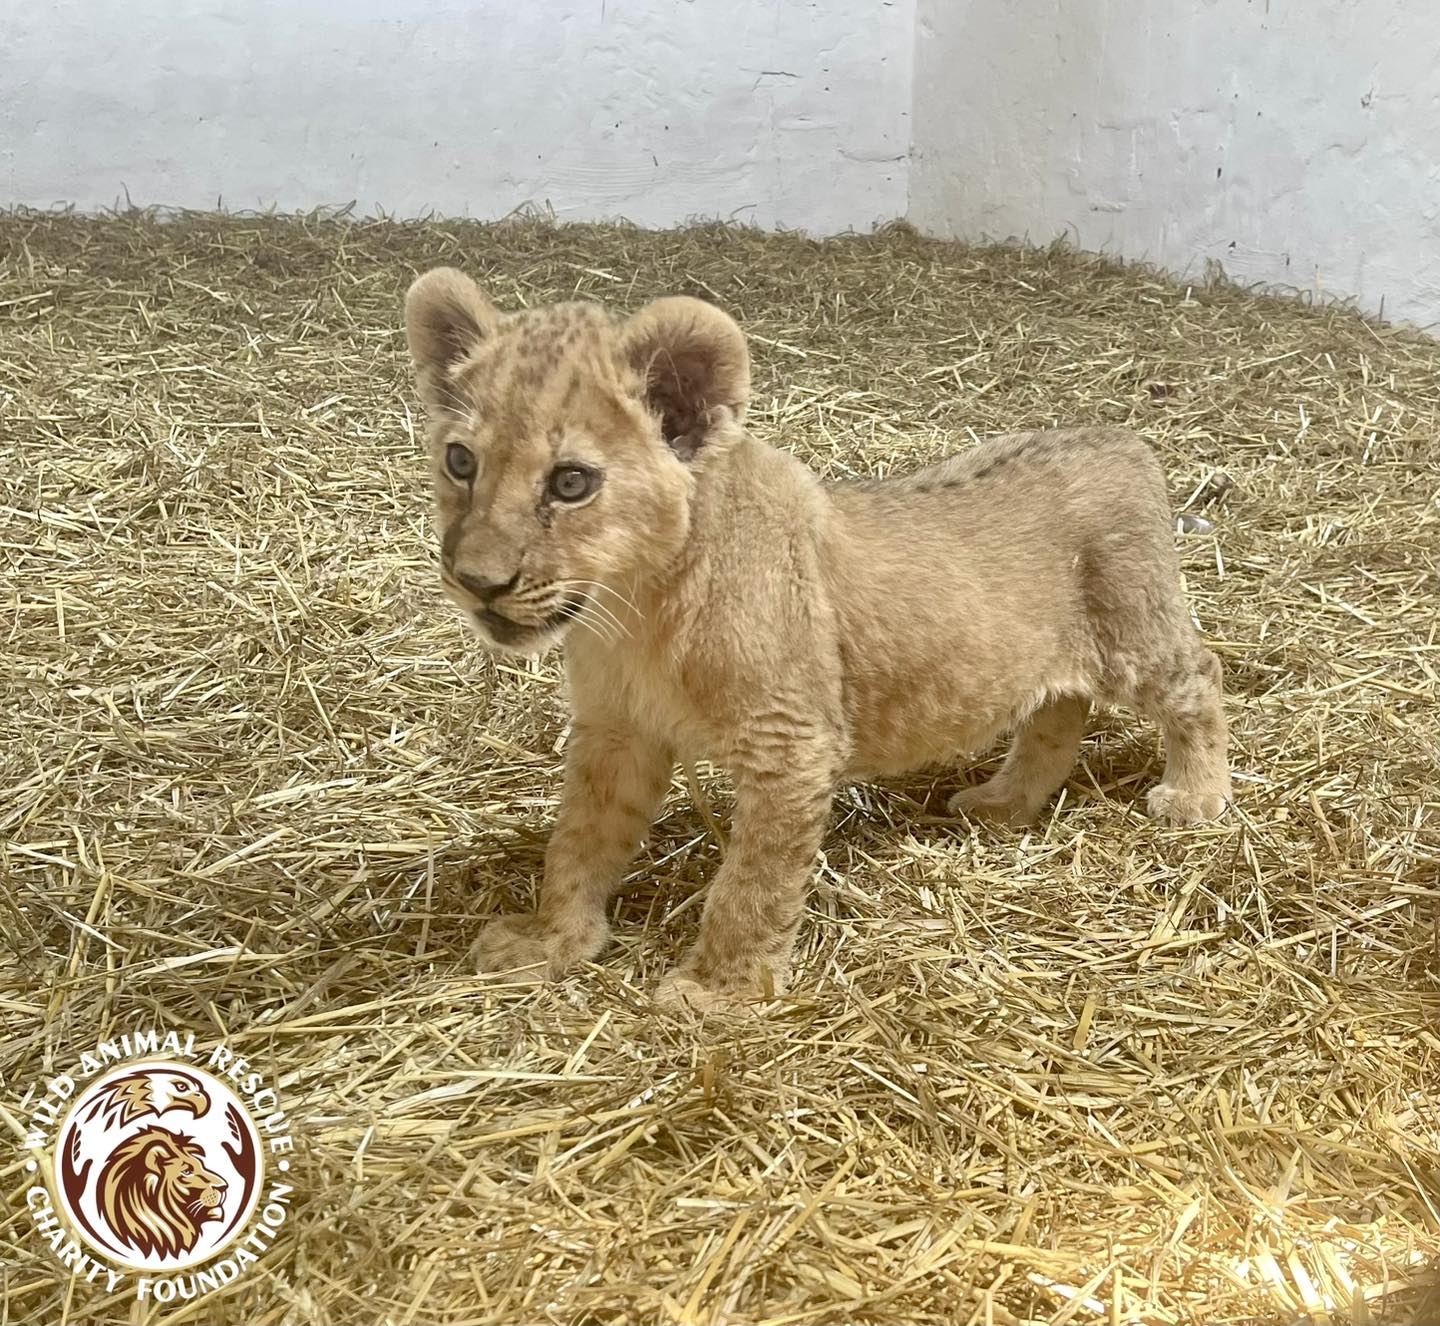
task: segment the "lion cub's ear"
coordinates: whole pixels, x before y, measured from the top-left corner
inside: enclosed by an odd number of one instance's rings
[[[416,371],[417,383],[427,406],[440,409],[453,402],[447,390],[448,371],[471,354],[478,344],[494,331],[499,321],[497,311],[472,279],[454,268],[441,267],[421,275],[410,285],[405,302],[406,339]]]
[[[637,312],[625,325],[622,334],[626,357],[640,376],[647,405],[660,418],[664,438],[682,459],[689,459],[703,446],[712,408],[726,406],[739,422],[748,403],[750,384],[749,356],[743,333],[728,315],[703,301],[688,297],[670,297],[656,300]]]

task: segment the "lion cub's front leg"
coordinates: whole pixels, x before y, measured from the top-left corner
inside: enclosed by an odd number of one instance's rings
[[[801,748],[772,752],[762,767],[734,767],[736,802],[727,855],[711,886],[703,911],[699,939],[677,969],[663,980],[657,996],[662,1004],[688,1006],[697,1011],[727,1009],[783,991],[788,978],[792,946],[800,923],[813,865],[827,821],[837,770],[829,751]]]
[[[546,850],[544,876],[536,913],[500,917],[486,925],[470,951],[479,972],[523,970],[536,979],[559,975],[569,968],[598,956],[610,939],[605,907],[652,821],[667,788],[673,766],[672,751],[622,726],[577,721],[570,734],[559,817]]]

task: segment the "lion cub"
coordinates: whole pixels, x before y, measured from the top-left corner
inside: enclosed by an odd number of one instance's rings
[[[952,798],[951,810],[1019,825],[1033,819],[1069,776],[1092,702],[1127,704],[1155,717],[1164,733],[1166,771],[1147,799],[1150,813],[1184,824],[1220,815],[1230,794],[1219,661],[1199,640],[1182,599],[1165,484],[1155,457],[1137,435],[1106,426],[1010,434],[901,479],[829,483],[741,427],[750,388],[747,344],[729,316],[694,298],[661,298],[627,319],[582,302],[502,315],[460,271],[439,268],[417,279],[406,298],[406,335],[427,409],[445,589],[480,637],[497,650],[535,654],[564,637],[573,718],[559,818],[548,847],[536,913],[491,920],[474,945],[482,971],[540,968],[552,976],[599,954],[610,936],[605,907],[666,792],[676,760],[711,759],[733,775],[736,807],[727,855],[709,890],[697,943],[661,991],[667,999],[714,1007],[782,988],[834,789],[841,779],[899,772],[983,749],[1007,729],[1016,733],[1001,769],[988,783]]]

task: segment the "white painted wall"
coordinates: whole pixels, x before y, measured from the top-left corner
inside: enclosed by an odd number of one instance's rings
[[[1197,276],[1212,257],[1234,278],[1358,298],[1364,307],[1424,325],[1440,323],[1440,5],[1430,0],[178,0],[13,0],[0,6],[0,202],[99,208],[124,203],[299,209],[355,201],[358,210],[498,217],[523,204],[551,205],[561,218],[624,218],[655,227],[716,215],[827,234],[904,214],[930,234],[1048,241],[1056,236]]]
[[[300,209],[355,200],[360,210],[497,217],[523,204],[551,204],[561,218],[619,218],[655,227],[715,216],[829,233],[905,212],[915,0],[45,0],[0,4],[0,202],[96,209],[122,203]]]
[[[1101,249],[1196,276],[1211,257],[1233,278],[1357,298],[1363,307],[1422,325],[1440,323],[1440,5],[1431,0],[1077,0],[919,0],[910,219],[931,234],[1047,242],[1063,232],[1082,249]]]

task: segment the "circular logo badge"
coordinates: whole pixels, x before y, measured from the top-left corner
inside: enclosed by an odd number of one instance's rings
[[[195,1266],[219,1254],[239,1236],[259,1200],[263,1170],[259,1131],[241,1098],[220,1079],[194,1065],[158,1060],[128,1064],[95,1080],[76,1096],[58,1131],[55,1158],[58,1203],[84,1241],[110,1261],[139,1271],[172,1272]]]

